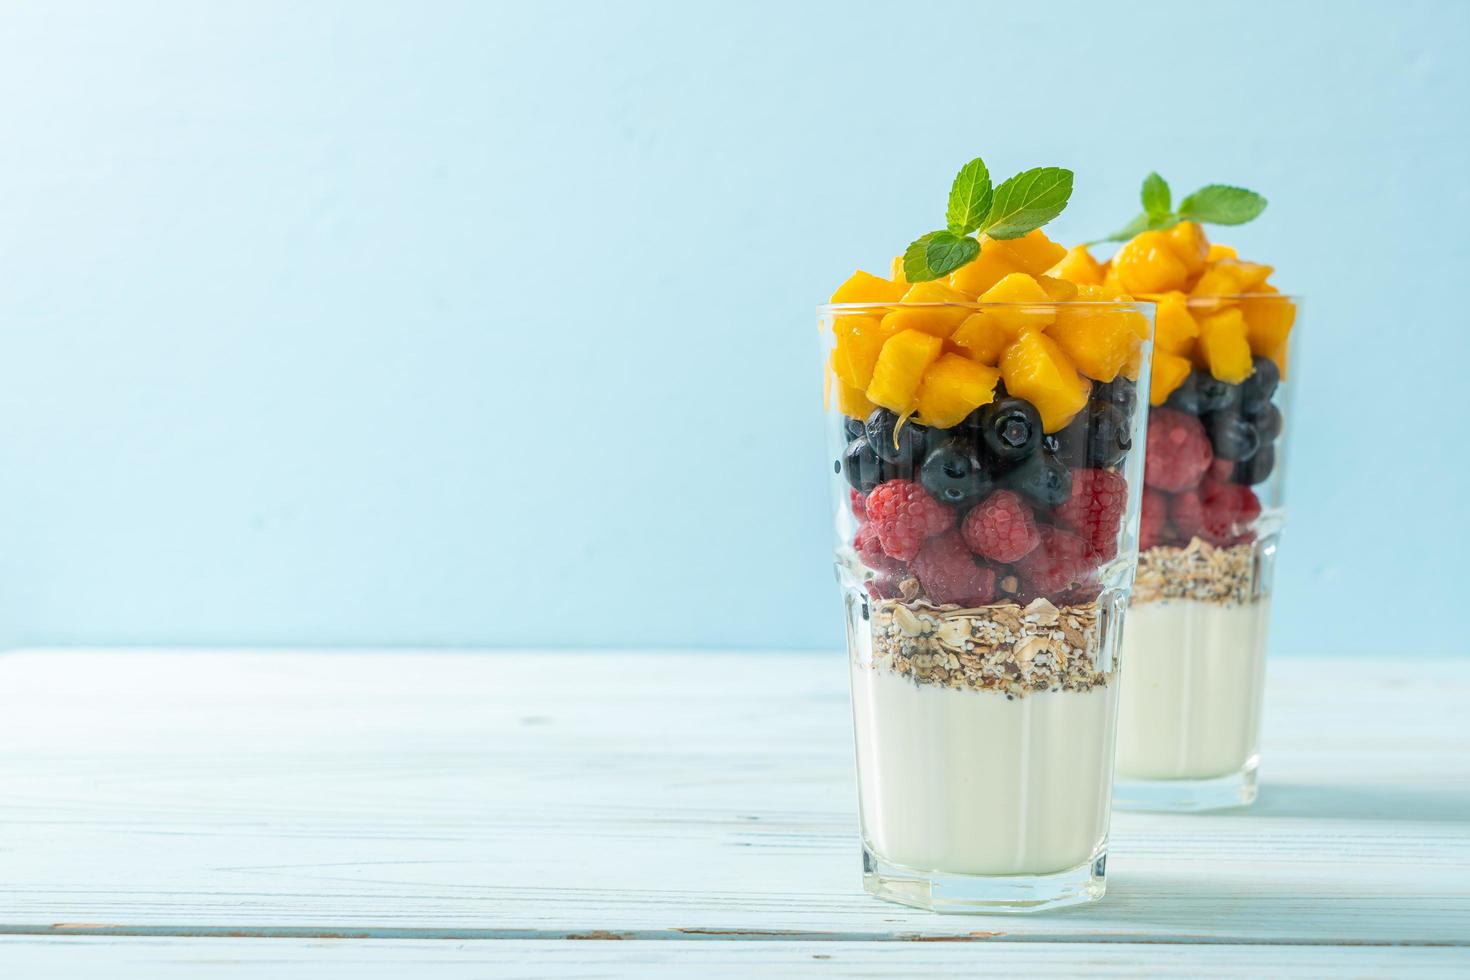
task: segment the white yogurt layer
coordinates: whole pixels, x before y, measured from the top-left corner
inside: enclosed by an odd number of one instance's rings
[[[869,845],[885,860],[920,870],[983,875],[1041,874],[1067,870],[1089,861],[1106,838],[1112,780],[1113,732],[1117,685],[1098,686],[1087,692],[1065,691],[1034,693],[1010,701],[1002,694],[919,684],[897,674],[854,665],[852,676],[862,824]]]
[[[1223,605],[1184,599],[1150,601],[1129,607],[1124,624],[1117,769],[1121,777],[1152,779],[1203,779],[1237,773],[1256,752],[1261,715],[1268,602],[1264,599],[1241,605]]]

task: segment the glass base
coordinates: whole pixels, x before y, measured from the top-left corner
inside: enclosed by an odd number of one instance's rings
[[[890,863],[877,856],[864,845],[863,855],[865,891],[878,898],[904,905],[941,913],[1023,913],[1062,908],[1097,900],[1105,894],[1106,849],[1102,849],[1089,861],[1064,871],[1049,874],[984,876],[925,871]]]
[[[1253,758],[1239,772],[1206,779],[1132,779],[1120,776],[1115,780],[1112,803],[1116,809],[1161,812],[1196,812],[1249,806],[1256,801],[1258,760]]]

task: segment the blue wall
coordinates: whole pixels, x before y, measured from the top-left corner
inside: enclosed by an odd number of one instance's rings
[[[1302,652],[1403,648],[1405,616],[1459,604],[1466,587],[1465,367],[1470,361],[1464,286],[1470,261],[1470,3],[988,4],[935,2],[850,4],[130,3],[11,5],[0,33],[0,282],[0,642],[835,646],[839,613],[831,574],[813,307],[857,264],[873,268],[938,219],[956,165],[982,151],[997,172],[1060,163],[1078,171],[1075,204],[1054,227],[1065,238],[1093,237],[1131,215],[1141,175],[1156,167],[1181,188],[1222,179],[1264,190],[1273,201],[1264,219],[1226,239],[1277,267],[1282,287],[1309,295],[1289,492],[1294,508],[1280,568],[1275,649]],[[1452,627],[1418,641],[1425,650],[1467,650]]]

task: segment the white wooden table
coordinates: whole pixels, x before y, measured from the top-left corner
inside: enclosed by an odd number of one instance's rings
[[[1204,975],[1339,976],[1470,975],[1470,661],[1278,660],[1271,665],[1262,800],[1249,812],[1181,817],[1123,814],[1114,817],[1107,899],[1091,906],[1030,917],[937,916],[878,902],[861,892],[845,664],[840,654],[32,652],[0,655],[0,977],[394,976],[825,975]]]

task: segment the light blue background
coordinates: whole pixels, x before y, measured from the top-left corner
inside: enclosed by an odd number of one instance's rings
[[[1132,215],[1139,178],[1156,167],[1181,190],[1220,179],[1264,190],[1273,204],[1257,224],[1222,237],[1279,268],[1277,282],[1308,297],[1289,489],[1293,511],[1278,573],[1275,649],[1295,652],[1466,651],[1463,631],[1448,625],[1466,590],[1467,269],[1470,265],[1470,3],[1043,4],[38,3],[8,5],[0,31],[0,330],[0,643],[92,643],[836,646],[839,614],[832,575],[813,307],[857,264],[873,268],[939,219],[953,170],[979,152],[1001,173],[1052,163],[1077,170],[1075,202],[1053,229],[1067,240],[1094,236]],[[1404,633],[1427,610],[1428,636]]]

